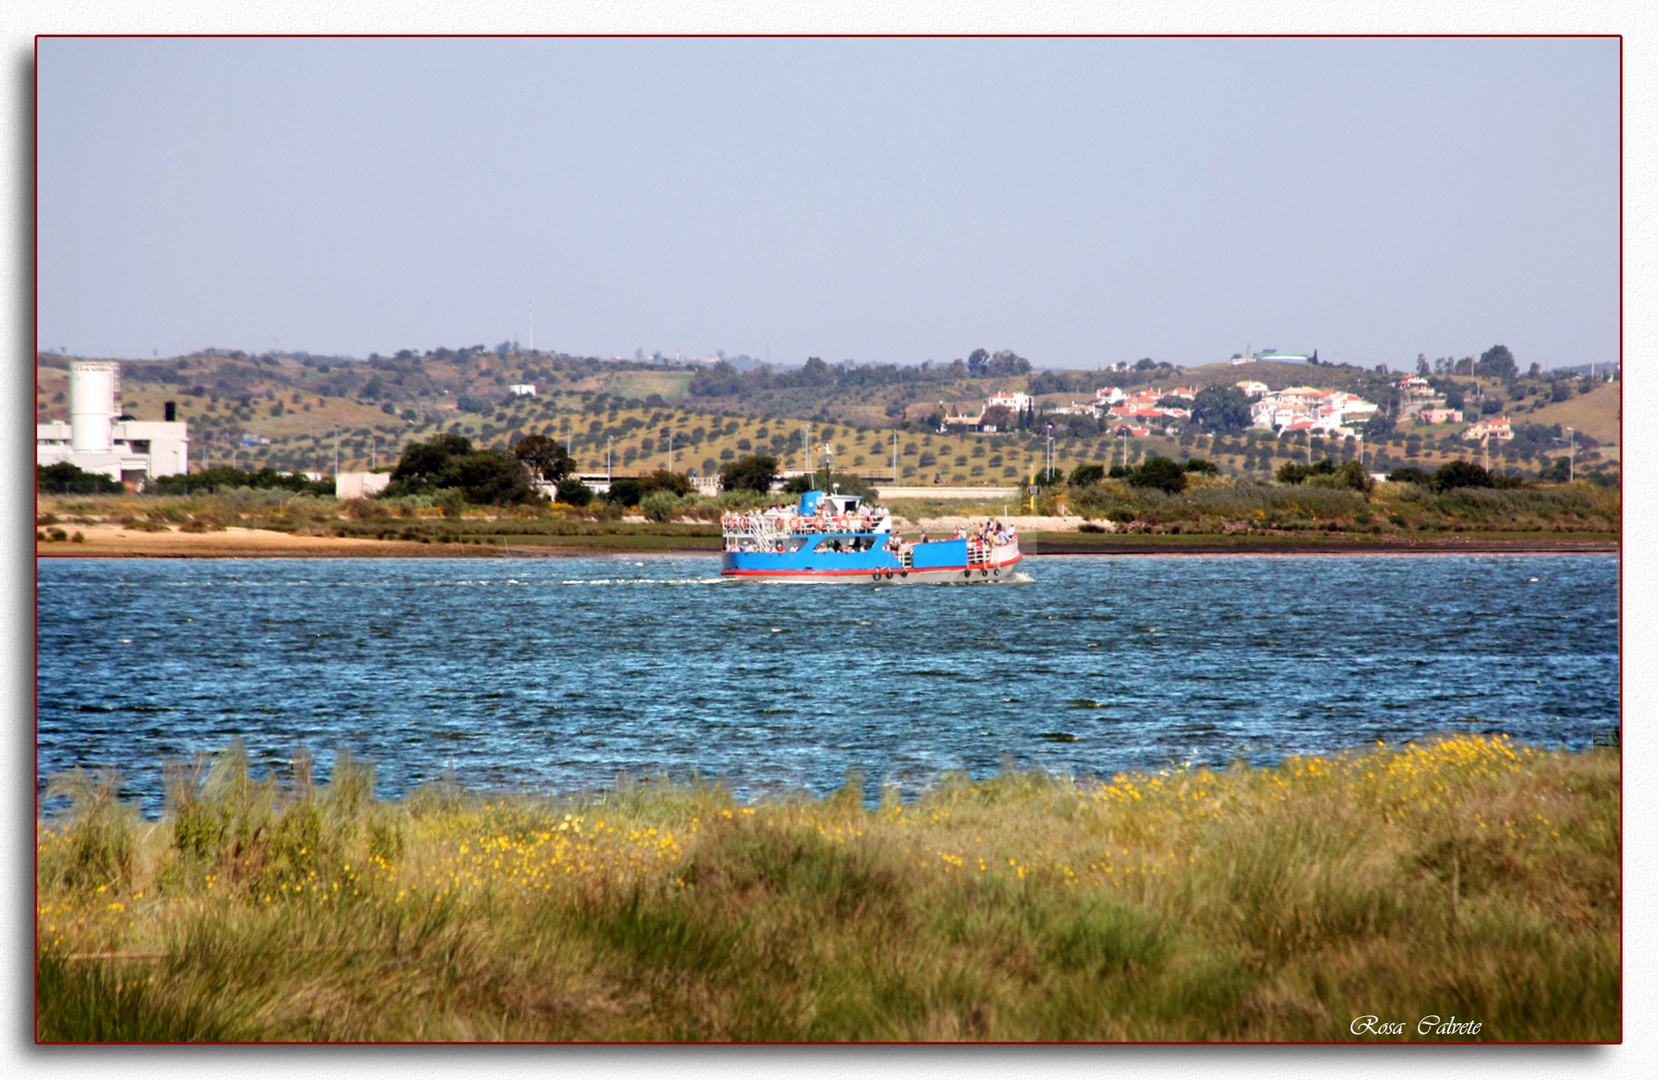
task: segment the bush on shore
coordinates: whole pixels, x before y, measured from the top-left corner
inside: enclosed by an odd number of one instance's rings
[[[1619,492],[1591,483],[1513,487],[1444,487],[1413,482],[1372,482],[1351,462],[1329,472],[1291,471],[1297,482],[1274,484],[1209,477],[1174,494],[1109,478],[1074,493],[1072,508],[1089,516],[1114,520],[1144,531],[1180,531],[1206,533],[1316,531],[1372,533],[1439,531],[1554,532],[1617,531],[1622,516]]]

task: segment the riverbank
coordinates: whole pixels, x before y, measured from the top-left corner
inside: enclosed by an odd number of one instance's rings
[[[1377,536],[1330,534],[1231,534],[1135,534],[1043,533],[1036,536],[1035,555],[1279,555],[1586,554],[1616,554],[1621,548],[1616,534],[1533,533],[1529,534],[1475,534],[1457,533],[1426,536]]]
[[[1465,736],[1259,768],[1167,770],[1094,782],[1017,772],[980,783],[949,779],[915,802],[868,806],[855,783],[832,796],[739,804],[718,787],[633,784],[579,800],[471,796],[437,785],[395,803],[372,800],[368,770],[339,760],[326,787],[311,786],[305,762],[279,781],[254,779],[235,747],[209,770],[175,772],[169,817],[142,824],[87,776],[56,781],[50,793],[72,797],[80,814],[38,828],[36,1037],[44,1041],[843,1041],[1617,1041],[1621,1034],[1620,757],[1615,749],[1543,753],[1496,737]]]
[[[720,551],[718,536],[664,535],[641,526],[637,533],[493,535],[481,531],[462,540],[437,536],[415,539],[320,535],[241,527],[204,532],[186,532],[175,529],[145,531],[114,524],[65,525],[83,540],[36,540],[37,557],[50,558],[468,557],[571,556],[615,554],[710,556]],[[1553,533],[1384,536],[1329,534],[1145,534],[1038,531],[1023,533],[1027,555],[1141,555],[1617,553],[1619,546],[1616,534]]]
[[[68,540],[36,540],[37,558],[191,558],[492,557],[546,555],[573,556],[615,554],[709,555],[719,552],[719,537],[668,536],[650,532],[558,535],[502,536],[468,534],[465,539],[428,534],[422,539],[322,535],[233,526],[209,532],[186,532],[175,529],[144,531],[113,524],[65,525]]]

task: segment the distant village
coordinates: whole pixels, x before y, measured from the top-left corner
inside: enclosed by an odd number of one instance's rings
[[[1342,438],[1361,437],[1362,426],[1377,415],[1381,406],[1352,393],[1296,385],[1275,391],[1259,380],[1242,380],[1233,384],[1249,399],[1252,427],[1282,435],[1306,434]],[[1175,402],[1195,402],[1201,388],[1188,386],[1152,387],[1129,394],[1119,387],[1107,386],[1097,389],[1092,400],[1046,409],[1046,415],[1086,416],[1107,421],[1109,434],[1130,436],[1177,435],[1191,422],[1192,408]],[[1399,405],[1397,420],[1412,420],[1425,425],[1462,424],[1463,410],[1449,407],[1445,395],[1433,389],[1425,376],[1409,375],[1398,379]],[[968,431],[991,434],[1011,428],[1011,420],[1035,407],[1030,394],[1004,391],[991,395],[978,415],[959,414],[944,416],[940,431]],[[1468,442],[1505,441],[1514,438],[1508,416],[1483,418],[1468,425],[1459,436]]]

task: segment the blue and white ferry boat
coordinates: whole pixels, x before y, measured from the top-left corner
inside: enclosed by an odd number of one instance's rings
[[[724,542],[722,576],[776,582],[904,583],[925,582],[985,584],[1010,581],[1021,558],[1016,531],[989,524],[977,534],[931,539],[924,533],[913,541],[891,531],[891,513],[856,496],[812,491],[802,494],[798,506],[725,514],[722,519]]]

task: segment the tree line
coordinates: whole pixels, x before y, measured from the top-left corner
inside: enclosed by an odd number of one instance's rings
[[[744,372],[725,360],[695,373],[687,388],[693,397],[716,398],[744,397],[769,391],[805,388],[833,392],[837,391],[948,382],[965,378],[1004,378],[1031,373],[1031,361],[1005,348],[994,353],[979,347],[965,357],[940,366],[928,361],[918,365],[874,364],[831,365],[819,357],[811,357],[798,369],[776,369],[764,364]]]

